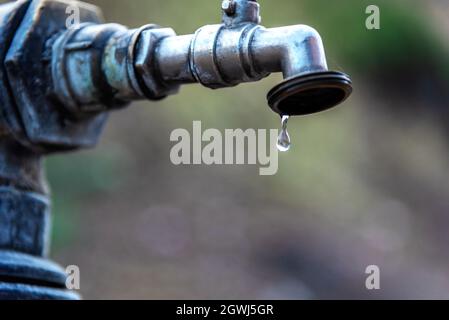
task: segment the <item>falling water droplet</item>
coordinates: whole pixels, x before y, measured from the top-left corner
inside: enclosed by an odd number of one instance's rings
[[[282,126],[281,131],[278,138],[277,146],[278,150],[282,152],[286,152],[290,149],[291,145],[291,142],[289,134],[287,130],[287,126],[288,122],[290,116],[285,115],[283,116],[282,117]]]

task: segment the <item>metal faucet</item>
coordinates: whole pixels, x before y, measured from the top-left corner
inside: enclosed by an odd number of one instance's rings
[[[53,76],[55,92],[61,102],[72,106],[92,104],[113,104],[136,99],[160,99],[177,92],[180,85],[197,82],[209,88],[215,89],[234,86],[244,82],[257,81],[274,72],[282,72],[286,81],[269,92],[269,105],[280,115],[302,115],[324,110],[338,104],[347,98],[351,92],[351,82],[348,76],[335,72],[328,72],[324,48],[319,33],[311,27],[300,25],[268,29],[260,25],[260,5],[254,0],[224,0],[222,4],[223,17],[221,24],[202,26],[194,34],[177,36],[173,29],[150,25],[131,30],[117,24],[87,24],[79,30],[63,32],[53,43]],[[92,62],[91,66],[80,67],[80,61]],[[104,88],[109,88],[110,94],[104,97]],[[102,60],[101,68],[93,64]]]
[[[82,2],[65,0],[19,0],[0,6],[0,93],[0,298],[63,299],[77,299],[77,295],[65,289],[65,273],[61,268],[48,260],[50,207],[48,197],[49,193],[41,163],[42,157],[48,154],[94,146],[104,126],[108,111],[126,106],[131,101],[141,99],[159,100],[177,92],[182,84],[197,83],[213,89],[234,86],[244,82],[257,81],[274,72],[282,72],[285,80],[268,92],[268,104],[278,115],[304,115],[328,109],[344,101],[351,93],[351,80],[344,73],[328,71],[322,40],[316,30],[304,25],[267,29],[261,26],[260,7],[256,0],[224,0],[221,7],[223,15],[221,24],[201,27],[194,34],[177,36],[172,29],[150,24],[137,29],[130,29],[118,24],[103,24],[100,10],[96,7]],[[79,24],[67,26],[67,11],[69,7],[78,11]]]

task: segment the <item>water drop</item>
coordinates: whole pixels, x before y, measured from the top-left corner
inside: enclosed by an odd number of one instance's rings
[[[287,130],[287,126],[288,122],[290,116],[284,115],[281,122],[282,126],[281,131],[278,138],[277,145],[278,150],[282,152],[286,152],[290,149],[291,145],[291,142],[289,134]]]

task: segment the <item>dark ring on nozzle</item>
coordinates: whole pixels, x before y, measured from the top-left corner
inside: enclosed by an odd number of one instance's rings
[[[288,79],[276,86],[267,95],[268,103],[272,110],[281,115],[288,115],[292,116],[305,115],[320,112],[331,108],[341,103],[347,99],[352,92],[352,82],[348,75],[340,72],[327,71],[325,72],[313,73],[295,77]]]

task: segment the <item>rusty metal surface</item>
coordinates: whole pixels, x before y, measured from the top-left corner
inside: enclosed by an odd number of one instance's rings
[[[4,249],[13,250],[39,256],[46,256],[48,252],[48,244],[50,220],[49,215],[50,213],[48,199],[40,195],[27,192],[19,191],[9,187],[2,187],[0,190],[0,249]]]
[[[0,103],[1,107],[0,114],[0,135],[10,135],[19,136],[23,135],[22,125],[21,124],[11,91],[11,88],[9,84],[6,71],[2,62],[0,65]],[[4,61],[9,48],[14,36],[15,32],[23,18],[29,5],[30,1],[28,0],[22,0],[0,6],[0,61]]]
[[[70,291],[64,290],[60,290],[47,287],[28,285],[16,283],[4,283],[0,282],[0,300],[79,300],[80,298],[77,294]]]
[[[16,33],[8,51],[5,61],[9,85],[13,94],[16,109],[31,147],[44,153],[92,146],[96,143],[107,115],[102,114],[81,119],[73,119],[68,114],[63,112],[64,108],[54,99],[49,94],[51,90],[50,85],[52,83],[49,72],[51,59],[48,55],[49,51],[47,47],[48,41],[56,34],[65,29],[67,1],[55,0],[46,0],[42,1],[32,1]],[[100,23],[99,13],[92,6],[80,5],[80,17],[82,21]]]
[[[8,250],[0,250],[0,300],[46,300],[50,299],[65,300],[77,300],[81,297],[74,292],[70,291],[65,288],[66,275],[63,269],[56,264],[44,259],[30,255]]]
[[[44,259],[21,253],[7,250],[3,251],[0,250],[0,282],[4,282],[8,279],[16,278],[14,279],[22,278],[24,283],[31,283],[40,284],[47,283],[54,287],[64,287],[66,279],[64,271],[61,267]]]

